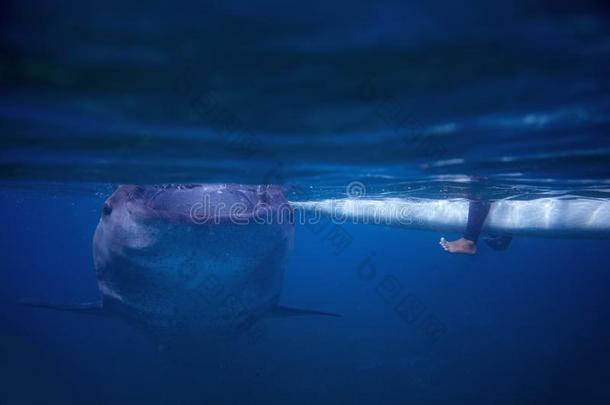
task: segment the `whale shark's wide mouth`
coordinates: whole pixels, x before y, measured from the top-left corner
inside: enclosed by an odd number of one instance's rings
[[[143,219],[165,219],[189,221],[197,223],[222,222],[228,221],[239,222],[246,220],[255,220],[259,222],[277,219],[269,216],[279,211],[285,211],[287,216],[291,216],[290,207],[283,195],[280,186],[274,185],[207,184],[169,184],[167,185],[151,185],[147,186],[127,185],[120,186],[116,193],[116,199],[123,198],[137,208],[133,213]]]

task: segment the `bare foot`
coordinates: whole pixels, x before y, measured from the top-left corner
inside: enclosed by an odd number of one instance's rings
[[[461,238],[457,240],[453,241],[447,241],[443,236],[439,243],[445,251],[452,253],[461,253],[473,255],[477,252],[476,244],[474,242],[467,239]]]

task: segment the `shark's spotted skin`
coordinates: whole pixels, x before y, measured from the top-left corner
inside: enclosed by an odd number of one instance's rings
[[[294,231],[290,209],[279,186],[255,186],[212,184],[149,186],[121,185],[105,202],[93,242],[93,257],[104,310],[123,316],[151,330],[161,337],[188,336],[198,338],[224,336],[243,329],[271,311],[278,303],[286,261],[293,245]]]

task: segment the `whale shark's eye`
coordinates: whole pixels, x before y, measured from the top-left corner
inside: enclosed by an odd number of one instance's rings
[[[111,214],[112,212],[112,206],[108,203],[104,203],[102,209],[102,214],[105,216],[107,216]]]

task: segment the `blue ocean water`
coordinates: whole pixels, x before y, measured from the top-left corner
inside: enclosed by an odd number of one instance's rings
[[[82,303],[100,299],[92,257],[92,240],[104,202],[120,184],[183,184],[188,183],[281,184],[289,202],[307,203],[344,198],[349,184],[363,185],[361,197],[388,203],[397,199],[463,200],[473,193],[488,201],[582,200],[608,202],[610,190],[610,80],[610,28],[608,11],[603,2],[534,1],[464,2],[428,1],[324,2],[236,1],[184,2],[48,1],[3,2],[0,8],[0,249],[0,403],[76,402],[109,403],[607,403],[610,368],[608,238],[553,238],[552,228],[543,238],[517,234],[508,249],[498,253],[481,243],[475,256],[446,254],[438,245],[439,237],[458,238],[460,233],[349,223],[297,224],[294,245],[284,277],[280,301],[286,305],[341,314],[340,318],[310,316],[265,319],[233,339],[183,350],[161,346],[155,337],[123,319],[25,307],[17,303],[24,299],[56,303]]]

